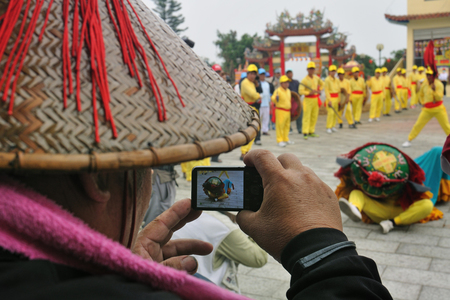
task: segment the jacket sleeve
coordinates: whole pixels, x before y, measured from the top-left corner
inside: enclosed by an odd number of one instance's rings
[[[345,234],[338,230],[327,228],[319,228],[306,231],[302,233],[289,242],[283,251],[281,257],[281,261],[284,267],[291,275],[291,286],[287,293],[288,300],[323,299],[392,299],[387,289],[382,285],[375,262],[368,258],[359,256],[354,248],[343,248],[324,258],[306,269],[302,269],[297,263],[298,260],[306,256],[331,245],[341,242],[347,241]]]
[[[325,95],[327,100],[329,100],[331,98],[330,93],[330,87],[331,81],[327,79],[326,78],[324,85]]]

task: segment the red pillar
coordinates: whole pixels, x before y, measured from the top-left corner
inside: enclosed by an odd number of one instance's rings
[[[281,75],[285,75],[285,54],[284,52],[285,48],[284,41],[284,37],[281,37],[280,40],[280,61]]]
[[[269,72],[270,76],[274,76],[273,63],[273,52],[270,52],[269,55],[269,62],[268,60],[269,66]]]
[[[316,58],[320,58],[320,50],[319,46],[320,40],[320,36],[316,36]]]

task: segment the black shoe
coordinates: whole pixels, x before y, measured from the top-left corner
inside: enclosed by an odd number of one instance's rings
[[[402,110],[409,110],[406,108],[402,108]]]
[[[396,111],[394,112],[398,114],[402,112],[400,110],[396,110]]]
[[[243,161],[245,154],[241,154],[240,159],[242,161]]]
[[[343,124],[341,124],[343,123],[339,124],[339,128],[342,129],[343,128]]]
[[[222,160],[220,159],[211,159],[211,162],[222,163]]]
[[[355,124],[357,125],[361,125],[363,124],[359,121],[356,121]]]
[[[352,124],[348,126],[350,127],[348,128],[353,129],[357,129],[356,125],[354,124]]]
[[[389,114],[384,115],[390,117],[392,115]]]

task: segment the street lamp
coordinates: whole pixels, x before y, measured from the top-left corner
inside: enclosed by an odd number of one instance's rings
[[[376,48],[379,52],[379,67],[381,67],[381,52],[384,48],[384,45],[382,44],[377,44]]]

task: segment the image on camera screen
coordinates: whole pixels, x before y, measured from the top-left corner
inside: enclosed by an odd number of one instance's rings
[[[197,208],[205,208],[240,209],[244,208],[244,171],[232,171],[202,170],[197,172]]]

